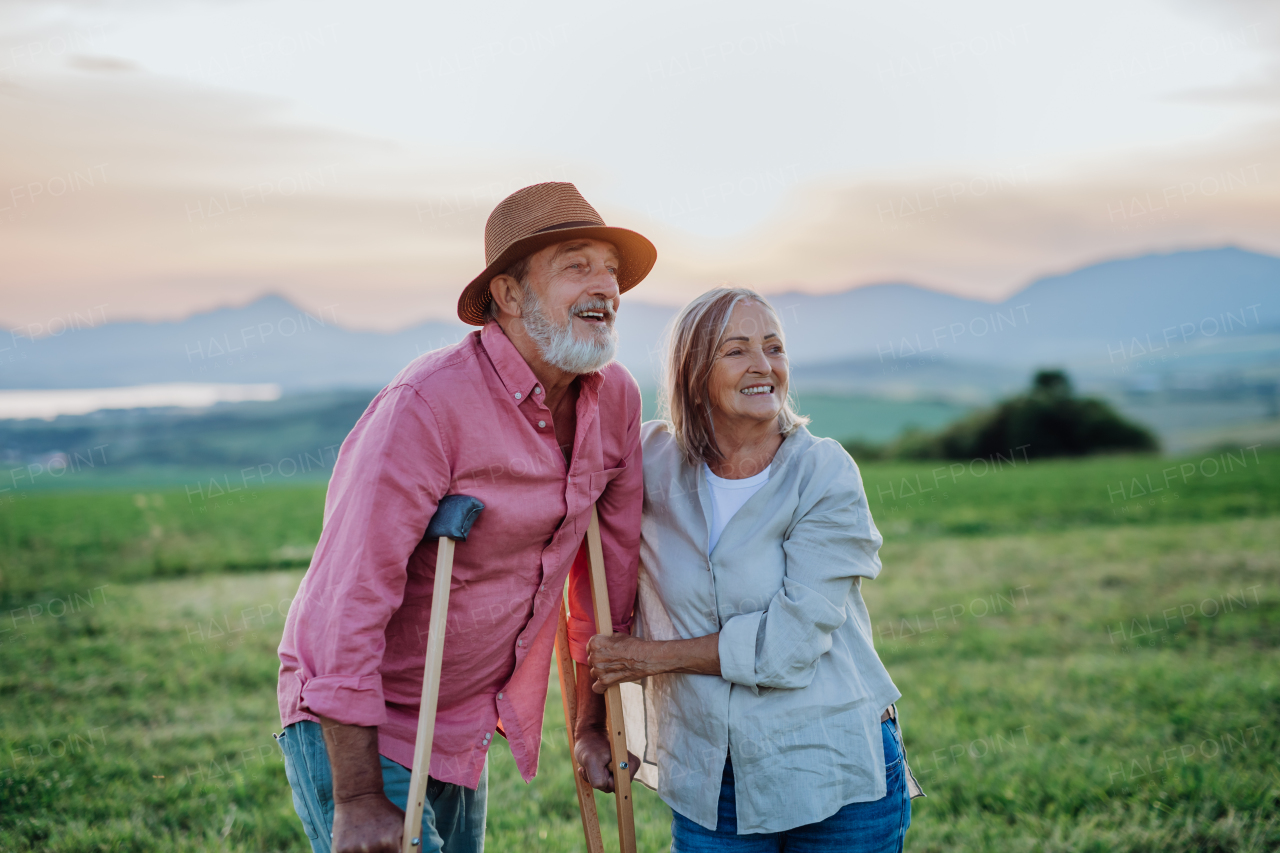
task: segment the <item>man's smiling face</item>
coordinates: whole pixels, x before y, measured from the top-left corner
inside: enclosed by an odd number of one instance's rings
[[[620,299],[617,275],[620,260],[612,243],[586,238],[566,241],[546,247],[530,257],[521,312],[525,327],[547,362],[569,373],[589,373],[600,369],[612,359],[616,350],[617,338],[614,323]]]
[[[531,256],[527,282],[547,318],[561,328],[570,327],[576,340],[587,341],[607,339],[612,329],[620,299],[617,277],[619,257],[612,243],[584,237],[548,246]]]

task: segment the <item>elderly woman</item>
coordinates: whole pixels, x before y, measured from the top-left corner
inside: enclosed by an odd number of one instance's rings
[[[813,437],[788,401],[788,363],[779,317],[765,299],[751,290],[720,288],[703,295],[681,312],[672,335],[666,393],[670,419],[642,426],[645,495],[635,636],[593,637],[588,648],[595,691],[616,683],[642,681],[644,726],[631,724],[642,765],[637,776],[673,808],[673,853],[711,851],[900,851],[910,819],[910,795],[919,791],[907,767],[893,704],[900,696],[874,649],[859,582],[879,575],[881,537],[872,521],[858,469],[838,442]]]

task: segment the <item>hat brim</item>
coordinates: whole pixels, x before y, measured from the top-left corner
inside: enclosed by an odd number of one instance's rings
[[[618,283],[620,292],[626,292],[645,278],[656,262],[656,248],[647,238],[631,230],[617,227],[592,225],[570,227],[534,234],[515,242],[465,288],[458,301],[457,312],[462,322],[481,327],[485,324],[485,314],[490,299],[489,284],[494,277],[503,273],[518,261],[550,245],[578,237],[587,237],[609,242],[615,246],[619,255]]]

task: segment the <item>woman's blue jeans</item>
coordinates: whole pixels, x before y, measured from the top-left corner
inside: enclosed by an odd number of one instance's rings
[[[737,835],[735,788],[731,761],[726,759],[718,808],[718,824],[715,830],[709,830],[673,811],[671,853],[784,853],[897,853],[902,850],[905,833],[910,824],[910,801],[905,778],[904,755],[895,721],[887,720],[881,724],[885,761],[887,792],[881,800],[849,804],[827,819],[783,832]]]

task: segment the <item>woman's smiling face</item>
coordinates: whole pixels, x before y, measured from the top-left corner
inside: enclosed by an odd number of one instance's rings
[[[776,419],[782,410],[788,387],[788,363],[777,321],[764,305],[745,299],[734,307],[718,349],[708,384],[713,411],[718,419],[735,420],[740,418],[757,421]]]

